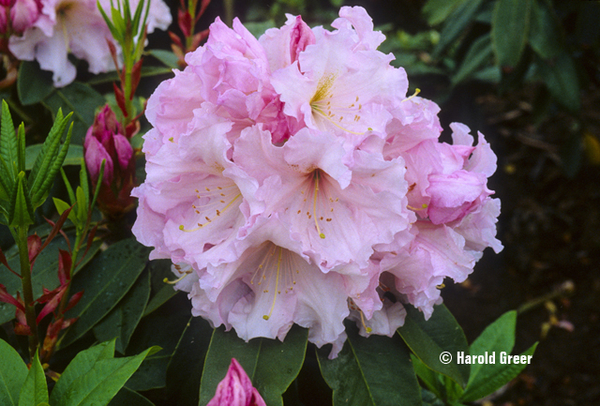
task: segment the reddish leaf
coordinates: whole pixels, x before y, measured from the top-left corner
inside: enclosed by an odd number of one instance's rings
[[[184,10],[180,9],[178,11],[178,23],[179,27],[183,34],[186,38],[192,35],[192,29],[193,31],[192,23],[192,19],[191,15],[187,9]]]
[[[46,304],[38,315],[35,322],[39,324],[42,319],[47,315],[53,312],[59,304],[66,291],[67,286],[62,286],[56,293]]]
[[[52,353],[60,332],[64,327],[64,318],[60,318],[49,324],[47,329],[46,336],[43,343],[42,348],[40,352],[40,357],[45,360],[48,355]]]
[[[17,322],[15,325],[14,329],[14,333],[17,335],[23,335],[28,336],[32,334],[31,331],[31,330],[28,325]]]
[[[52,228],[41,249],[42,251],[62,229],[62,227],[74,205],[64,211],[61,215],[56,223],[52,222],[51,220],[45,219],[52,227]]]
[[[70,318],[72,319],[68,319],[64,320],[63,324],[62,329],[65,329],[69,327],[79,319],[77,318]]]
[[[9,265],[3,252],[0,247],[0,263],[1,263],[7,267],[7,269],[20,278],[22,277],[12,269]]]
[[[117,52],[116,48],[113,42],[108,38],[106,38],[106,41],[108,45],[115,67],[120,76],[121,81],[123,79],[120,72],[119,71],[119,66]]]
[[[65,308],[64,313],[65,313],[72,308],[78,303],[82,296],[84,292],[82,291],[75,293],[69,300],[69,301],[66,307]]]
[[[72,258],[69,252],[59,249],[59,262],[58,273],[59,279],[61,286],[66,285],[71,278]]]
[[[42,249],[42,239],[36,234],[32,234],[27,239],[28,253],[30,265],[32,268],[36,258]]]
[[[24,312],[25,310],[24,304],[8,293],[4,285],[0,283],[0,302],[8,303],[13,305]]]
[[[174,33],[171,31],[169,31],[168,34],[173,44],[174,45],[178,47],[176,48],[182,49],[183,47],[183,45],[180,38]]]
[[[17,300],[20,304],[15,313],[16,318],[17,322],[14,329],[15,334],[20,335],[32,335],[31,330],[28,325],[26,320],[25,309],[24,303],[20,296],[19,292],[17,292]]]
[[[196,22],[198,21],[201,15],[203,15],[203,14],[210,3],[211,0],[202,0],[200,9],[196,17]]]
[[[131,89],[130,100],[133,100],[134,95],[140,80],[141,76],[141,69],[143,61],[143,58],[140,58],[134,65],[132,69]]]
[[[113,82],[113,88],[115,95],[116,102],[126,118],[128,116],[125,104],[125,98],[123,92],[120,88],[117,87],[116,83]]]

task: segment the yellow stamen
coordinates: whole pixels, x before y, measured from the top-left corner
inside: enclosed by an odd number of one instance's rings
[[[283,248],[279,247],[279,253],[277,265],[276,276],[276,283],[273,300],[270,310],[268,315],[263,315],[263,319],[265,320],[269,320],[273,312],[276,301],[277,296],[280,292],[279,291],[279,287],[280,269],[282,257],[282,249]]]
[[[321,232],[318,223],[317,219],[316,210],[317,196],[319,188],[318,185],[319,178],[319,174],[317,171],[315,174],[315,187],[313,203],[313,215],[315,223],[316,228],[320,238],[324,239],[325,237],[324,233]]]
[[[418,88],[416,88],[415,91],[415,93],[409,97],[403,100],[403,102],[411,99],[415,97],[419,94],[421,90]]]

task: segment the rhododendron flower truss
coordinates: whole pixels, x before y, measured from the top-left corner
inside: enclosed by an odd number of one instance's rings
[[[392,336],[407,315],[403,305],[409,302],[429,317],[434,305],[441,302],[439,286],[448,278],[464,282],[487,246],[499,251],[502,247],[494,235],[499,206],[486,182],[496,169],[496,157],[481,133],[475,141],[464,124],[452,124],[453,144],[440,143],[439,106],[416,95],[407,97],[408,82],[404,69],[390,66],[393,57],[376,50],[385,37],[374,30],[372,20],[361,7],[343,7],[330,32],[322,27],[311,28],[298,16],[290,16],[283,27],[272,29],[256,40],[237,18],[230,29],[218,19],[211,26],[207,44],[186,56],[187,67],[159,86],[148,102],[147,117],[154,128],[145,135],[146,182],[133,192],[139,199],[138,218],[132,230],[141,243],[154,247],[151,258],[170,258],[175,264],[176,288],[189,292],[194,314],[208,319],[213,325],[233,329],[245,341],[259,336],[283,340],[294,323],[309,329],[309,340],[319,346],[333,343],[332,358],[340,351],[345,340],[344,319],[356,320],[361,333]]]

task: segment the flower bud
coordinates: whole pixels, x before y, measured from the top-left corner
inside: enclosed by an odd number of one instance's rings
[[[124,130],[113,112],[107,104],[97,115],[93,125],[89,128],[84,142],[85,160],[93,185],[98,183],[102,162],[105,161],[104,172],[98,200],[99,209],[110,218],[118,218],[133,208],[135,201],[130,195],[131,191],[135,185],[135,158],[133,149],[128,140],[124,135]]]
[[[210,401],[207,406],[266,406],[264,401],[256,389],[252,385],[251,381],[237,360],[233,358],[225,378],[219,383],[214,397]]]
[[[13,33],[22,34],[27,29],[31,27],[38,19],[40,12],[40,4],[35,0],[17,0],[10,10],[10,15]]]

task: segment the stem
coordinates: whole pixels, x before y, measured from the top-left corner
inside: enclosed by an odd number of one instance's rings
[[[224,6],[225,10],[224,15],[225,23],[229,26],[231,26],[233,21],[234,11],[234,0],[225,0],[224,2]]]
[[[29,338],[29,348],[31,360],[33,358],[38,348],[39,344],[34,301],[31,273],[31,268],[29,260],[29,256],[27,240],[28,232],[28,227],[18,227],[17,231],[20,260],[20,268],[25,310],[27,323],[31,331]]]

